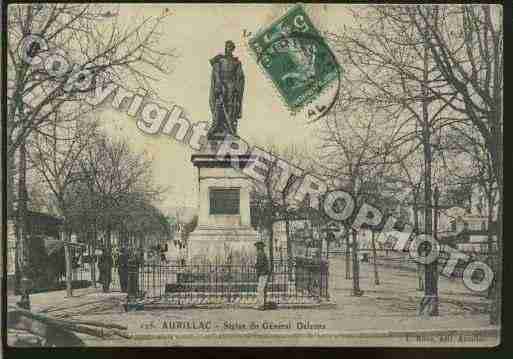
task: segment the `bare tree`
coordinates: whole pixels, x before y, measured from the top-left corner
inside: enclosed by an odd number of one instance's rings
[[[19,150],[18,180],[17,245],[22,254],[21,259],[25,258],[25,242],[27,223],[27,191],[26,184],[27,138],[58,113],[65,119],[91,111],[91,107],[81,94],[112,83],[127,87],[132,83],[150,91],[149,83],[152,78],[152,71],[165,72],[165,60],[172,54],[157,48],[158,26],[168,14],[164,13],[159,17],[143,19],[139,23],[122,26],[117,19],[117,9],[111,6],[72,4],[17,4],[9,7],[7,20],[8,34],[7,63],[8,99],[7,112],[7,148],[8,168],[13,169],[15,161],[15,152]],[[9,170],[7,181],[8,193],[8,211],[12,212],[12,201],[14,190],[14,172]],[[25,308],[30,304],[28,295],[24,294],[23,299]],[[32,41],[36,36],[40,41]],[[86,77],[85,72],[93,75]]]
[[[482,5],[478,6],[466,5],[464,6],[433,6],[431,11],[436,14],[436,22],[432,21],[425,8],[419,6],[409,9],[408,14],[411,21],[423,36],[431,54],[446,81],[457,95],[459,102],[447,102],[451,109],[461,114],[465,120],[475,126],[482,136],[492,164],[495,175],[500,186],[502,182],[502,128],[503,54],[502,11],[501,6]],[[446,101],[437,88],[432,88],[430,94]]]
[[[79,169],[79,161],[84,150],[93,143],[97,136],[97,125],[95,121],[88,121],[81,118],[65,124],[60,124],[56,114],[52,117],[53,121],[41,126],[41,131],[35,132],[31,144],[32,151],[27,152],[36,170],[45,182],[55,200],[60,215],[64,221],[65,241],[71,242],[71,229],[69,221],[69,209],[71,205],[68,193],[74,182],[81,179],[77,176]],[[67,295],[72,296],[70,267],[68,262],[67,269]],[[69,263],[70,258],[68,245],[65,247],[66,255]],[[49,131],[48,135],[45,130]]]
[[[124,198],[122,207],[123,209],[123,217],[117,228],[121,236],[120,240],[138,238],[137,243],[139,247],[153,248],[157,246],[162,242],[170,238],[170,228],[166,218],[162,212],[150,201],[148,197],[137,193],[130,193]],[[128,243],[121,243],[121,245],[128,245]]]
[[[347,96],[354,103],[370,105],[387,113],[395,133],[388,149],[392,151],[406,143],[415,141],[422,146],[424,154],[424,183],[425,233],[432,233],[432,169],[433,151],[443,132],[451,131],[454,127],[470,123],[479,130],[488,150],[500,192],[502,188],[502,32],[499,25],[502,15],[500,7],[482,6],[424,6],[392,5],[360,9],[353,13],[360,26],[340,34],[333,34],[332,38],[350,69],[345,73],[357,73],[356,78],[349,77],[350,89],[358,88]],[[420,312],[437,316],[437,277],[436,262],[426,268],[426,294],[421,303]],[[502,217],[502,206],[500,201],[498,218]]]
[[[413,217],[413,226],[415,234],[420,232],[419,213],[421,209],[422,199],[421,195],[422,183],[422,175],[418,172],[419,162],[420,162],[417,156],[411,156],[408,158],[401,158],[398,162],[399,171],[400,175],[398,176],[405,190],[410,194],[407,198],[412,201],[406,204],[411,205]],[[422,264],[417,263],[417,275],[418,285],[417,289],[420,291],[425,291],[424,276],[424,269]]]
[[[461,105],[461,99],[451,86],[432,52],[430,43],[436,35],[430,32],[428,26],[414,26],[411,19],[416,9],[422,9],[423,20],[438,31],[438,22],[443,20],[435,7],[423,6],[383,6],[365,8],[354,11],[354,15],[360,26],[331,36],[338,50],[354,75],[350,80],[349,90],[344,94],[348,103],[371,106],[388,118],[390,128],[389,145],[385,147],[385,151],[392,152],[397,151],[407,157],[415,153],[418,147],[422,147],[423,157],[423,203],[419,203],[424,209],[424,233],[433,234],[433,206],[432,202],[433,162],[442,133],[450,130],[450,126],[462,125],[466,120],[464,113],[455,111],[453,107]],[[420,304],[419,314],[438,315],[437,263],[434,262],[426,266],[425,274],[426,278],[425,295]],[[402,161],[401,157],[395,156],[394,161]],[[399,150],[404,146],[408,146],[408,151]]]
[[[502,7],[487,5],[475,6],[467,5],[455,8],[435,6],[434,10],[440,14],[441,21],[435,24],[429,21],[424,11],[418,7],[410,17],[417,28],[425,30],[429,49],[446,80],[458,95],[460,102],[451,106],[453,110],[461,113],[471,124],[477,128],[484,140],[498,188],[497,240],[498,248],[498,257],[495,264],[495,278],[493,287],[496,293],[491,310],[491,323],[500,322],[501,304],[502,257],[503,174],[503,117],[502,113],[503,101],[503,48]],[[457,22],[459,31],[455,32],[453,22]],[[455,36],[447,37],[450,30]],[[432,94],[440,96],[436,90]]]
[[[81,181],[72,196],[76,199],[85,195],[86,205],[78,207],[76,215],[81,216],[85,207],[95,224],[105,232],[103,247],[110,254],[112,249],[112,232],[126,226],[127,217],[136,206],[157,199],[164,190],[152,183],[152,161],[143,153],[133,153],[125,140],[113,140],[101,135],[93,146],[88,147],[80,161],[80,171]]]
[[[476,207],[481,215],[484,211],[487,218],[488,258],[490,265],[494,266],[495,251],[493,234],[497,208],[498,186],[489,153],[484,142],[482,137],[474,127],[468,126],[455,129],[445,140],[443,145],[445,146],[446,150],[442,157],[446,169],[452,185],[458,190],[463,191],[462,195],[468,197],[468,206],[470,211],[472,204],[472,195],[475,193],[483,194],[476,205]],[[489,295],[493,295],[493,287],[490,287]],[[450,198],[454,201],[462,198]]]
[[[452,123],[463,123],[472,125],[478,130],[484,142],[498,187],[498,239],[499,255],[497,259],[494,284],[501,283],[502,224],[503,152],[503,120],[502,116],[503,96],[503,54],[502,7],[498,5],[468,5],[418,6],[390,6],[377,8],[383,18],[396,24],[397,28],[416,33],[416,38],[420,37],[423,47],[429,54],[439,75],[436,83],[425,86],[427,97],[433,101],[440,101],[451,110]],[[500,285],[495,285],[496,297],[491,312],[491,322],[496,323],[500,317]],[[403,74],[414,77],[414,72],[404,67]]]
[[[266,232],[269,242],[269,255],[272,261],[274,257],[274,224],[279,221],[284,221],[285,225],[287,252],[289,263],[293,255],[292,250],[290,222],[305,214],[301,213],[303,207],[292,206],[290,199],[306,174],[311,173],[310,159],[305,149],[293,145],[282,147],[277,146],[273,144],[269,144],[266,149],[273,159],[272,163],[267,163],[267,172],[263,175],[264,181],[255,183],[255,189],[252,194],[252,206],[253,216],[256,220],[256,225]],[[283,165],[295,166],[300,172],[292,174],[283,171]]]
[[[323,174],[332,181],[334,187],[342,187],[353,196],[357,208],[366,201],[371,202],[376,199],[376,194],[383,184],[380,180],[388,165],[386,152],[383,148],[386,144],[383,140],[384,127],[386,123],[380,120],[379,114],[366,111],[352,106],[348,103],[344,103],[342,98],[341,103],[337,104],[331,116],[326,122],[325,129],[320,133],[322,144],[320,148],[319,161],[323,170]],[[351,228],[352,244],[351,248],[353,268],[353,295],[363,295],[359,285],[358,230]]]
[[[20,4],[9,7],[8,22],[8,70],[9,90],[8,103],[8,156],[12,156],[20,144],[34,131],[47,121],[59,110],[63,113],[89,111],[91,107],[80,93],[113,83],[124,87],[139,86],[148,91],[152,91],[152,81],[156,80],[153,72],[167,72],[166,62],[173,54],[159,48],[159,26],[169,14],[165,12],[157,17],[144,18],[134,24],[122,25],[117,16],[119,9],[114,6],[104,6],[81,4]],[[29,48],[24,48],[24,40],[35,35],[47,42],[48,49],[34,44]],[[86,78],[80,77],[75,79],[78,70],[86,69],[95,76]],[[31,65],[27,60],[26,55],[31,57]],[[33,61],[36,57],[41,61]]]

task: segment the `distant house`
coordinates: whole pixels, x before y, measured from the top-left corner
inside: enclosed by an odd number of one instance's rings
[[[441,242],[459,250],[463,252],[476,253],[484,254],[488,252],[489,246],[487,222],[483,222],[482,218],[468,217],[453,223],[452,229],[456,229],[440,239]],[[492,237],[492,250],[497,250],[497,223],[493,221],[490,228]]]
[[[487,220],[486,216],[481,215],[477,214],[467,213],[459,213],[451,218],[448,224],[451,227],[447,228],[448,232],[458,233],[466,230],[487,232]]]
[[[34,235],[42,235],[56,239],[60,239],[61,227],[63,223],[62,219],[52,215],[45,213],[33,211],[27,211],[27,233]],[[10,217],[10,222],[14,223],[14,221],[17,216],[16,210]]]
[[[309,221],[302,219],[289,220],[289,234],[292,239],[291,242],[292,252],[296,255],[303,256],[307,246],[302,242],[307,242],[312,236],[309,226]],[[278,221],[273,224],[274,252],[277,257],[287,257],[287,244],[286,221]],[[262,240],[266,241],[266,236],[259,232]]]
[[[469,208],[455,207],[447,207],[438,212],[438,220],[437,237],[440,243],[446,245],[464,252],[477,253],[484,253],[488,251],[488,220],[486,216],[482,214],[474,212],[469,212]],[[496,241],[496,223],[492,221],[492,226],[491,230],[494,241]],[[422,230],[424,218],[422,211],[419,217],[419,225]],[[494,249],[496,245],[494,242]]]

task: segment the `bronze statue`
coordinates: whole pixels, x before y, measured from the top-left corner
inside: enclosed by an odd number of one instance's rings
[[[244,89],[244,76],[241,63],[233,54],[236,45],[231,41],[226,41],[225,46],[225,53],[216,56],[210,60],[212,71],[210,96],[209,101],[213,119],[213,122],[208,134],[208,138],[223,137],[227,134],[237,136],[238,119],[241,118],[243,93]]]

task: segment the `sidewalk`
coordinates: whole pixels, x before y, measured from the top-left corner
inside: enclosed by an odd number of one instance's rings
[[[103,293],[100,288],[86,288],[82,289],[74,289],[72,298],[66,296],[66,290],[54,291],[44,293],[30,294],[31,306],[31,311],[46,314],[57,318],[61,318],[87,315],[96,311],[103,312],[111,312],[122,311],[121,303],[125,300],[127,294],[118,292],[107,293]],[[7,299],[8,304],[15,304],[20,298],[19,296],[9,295]]]

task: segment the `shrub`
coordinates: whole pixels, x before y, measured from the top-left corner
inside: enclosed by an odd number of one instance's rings
[[[56,283],[59,278],[65,273],[65,265],[64,248],[61,248],[50,255],[47,254],[44,242],[44,236],[35,235],[28,238],[28,261],[27,276],[32,282],[32,287],[49,287]]]

